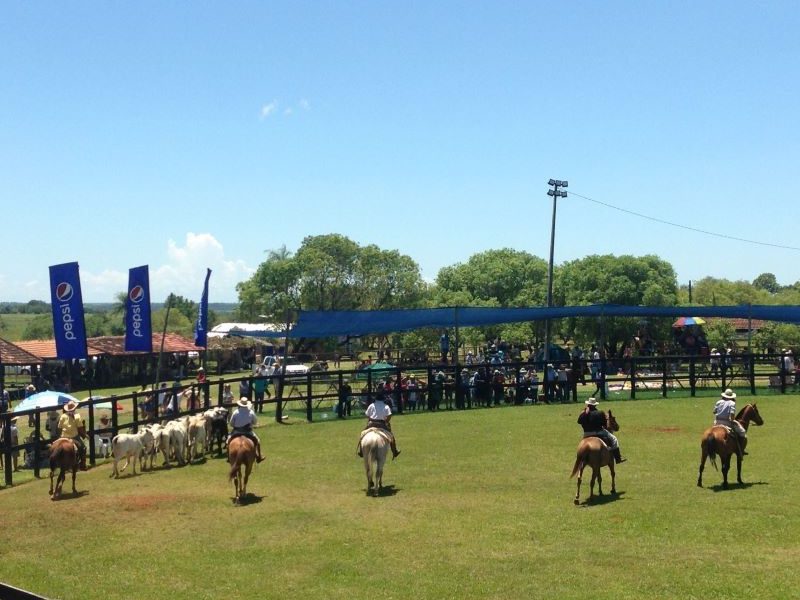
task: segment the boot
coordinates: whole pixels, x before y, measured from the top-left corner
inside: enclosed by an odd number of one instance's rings
[[[744,449],[744,443],[746,442],[746,438],[739,438],[737,435],[737,444],[739,452],[742,456],[749,455]]]
[[[393,445],[392,443],[391,448],[393,454],[393,458],[392,460],[396,459],[399,456],[400,452],[396,447],[394,443]]]
[[[84,455],[80,457],[79,466],[79,470],[83,471],[87,471],[88,469],[86,463],[86,456]]]
[[[257,454],[256,460],[257,464],[262,462],[266,459],[262,456],[261,451],[260,444],[258,444],[256,448]]]
[[[359,443],[357,447],[357,455],[362,458],[363,458],[363,454],[361,444]]]
[[[619,448],[615,448],[612,452],[615,460],[615,463],[618,464],[625,462],[626,462],[627,459],[621,457],[621,453]]]

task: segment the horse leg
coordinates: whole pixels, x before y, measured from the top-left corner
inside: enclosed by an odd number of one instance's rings
[[[244,480],[242,487],[241,495],[243,499],[247,496],[247,486],[252,468],[253,462],[251,461],[246,463],[245,469]]]
[[[377,461],[376,475],[377,485],[376,495],[380,495],[382,488],[382,479],[385,457],[385,447],[384,449],[383,457],[378,456]]]
[[[701,453],[701,460],[699,468],[699,473],[697,483],[697,487],[703,487],[702,483],[702,479],[704,468],[705,463],[707,458],[707,452],[704,445],[703,445]]]
[[[613,458],[609,464],[609,468],[611,475],[611,480],[612,484],[611,489],[611,493],[612,495],[616,495],[615,479],[615,466]]]
[[[50,476],[50,482],[49,495],[53,497],[54,489],[54,481],[53,481],[55,473],[55,468],[51,467]]]
[[[588,501],[593,500],[594,496],[594,487],[598,474],[598,470],[592,465],[592,476],[590,482],[590,495]]]
[[[722,465],[723,483],[723,488],[728,490],[728,474],[730,466],[730,455],[721,458]]]
[[[60,469],[56,484],[56,489],[54,497],[60,497],[62,494],[64,480],[65,482],[66,471],[65,467],[61,466]]]
[[[602,497],[604,495],[602,489],[602,467],[598,466],[597,471],[598,493],[598,495]]]
[[[372,476],[372,472],[370,458],[370,452],[368,451],[363,453],[365,457],[363,457],[368,486],[367,489],[367,495],[370,495],[374,485]]]
[[[76,495],[77,495],[76,482],[76,476],[78,468],[77,464],[73,466],[72,471],[72,493]]]
[[[742,465],[743,461],[743,457],[741,453],[737,453],[737,482],[741,485],[745,484],[744,483],[741,476]]]
[[[577,489],[576,494],[574,500],[574,505],[579,505],[579,501],[580,491],[582,479],[583,470],[586,464],[582,464],[579,471],[577,481]]]

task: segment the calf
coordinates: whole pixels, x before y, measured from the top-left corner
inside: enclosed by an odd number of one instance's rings
[[[120,434],[114,437],[112,441],[112,451],[114,464],[111,477],[118,478],[121,472],[125,470],[130,462],[131,456],[133,459],[133,473],[135,476],[136,461],[145,448],[153,443],[153,433],[148,429],[144,429],[136,434]],[[118,469],[118,463],[124,457],[126,458],[126,462],[122,469]]]
[[[206,443],[206,420],[205,416],[199,415],[195,415],[189,420],[188,429],[188,441],[189,451],[188,458],[189,462],[200,456],[204,455]],[[201,446],[198,454],[197,445]]]

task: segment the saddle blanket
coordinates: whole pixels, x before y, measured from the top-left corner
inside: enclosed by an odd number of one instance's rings
[[[368,432],[375,432],[382,436],[387,443],[391,443],[394,439],[392,433],[382,429],[374,427],[362,430],[360,437],[360,442]]]

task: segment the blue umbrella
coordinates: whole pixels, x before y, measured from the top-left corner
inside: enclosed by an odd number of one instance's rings
[[[78,401],[75,397],[63,392],[52,391],[48,390],[34,394],[24,399],[14,408],[14,412],[20,412],[40,408],[46,408],[59,407],[64,405],[71,401]]]

